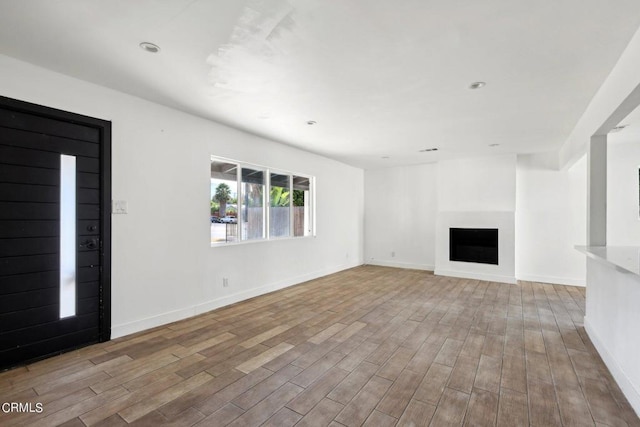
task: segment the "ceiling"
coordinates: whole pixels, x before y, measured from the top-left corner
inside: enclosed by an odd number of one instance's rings
[[[363,168],[424,163],[442,159],[500,153],[524,153],[559,149],[640,25],[640,2],[636,0],[569,0],[536,2],[520,0],[154,0],[4,0],[0,1],[0,53],[140,97]],[[156,54],[147,53],[138,46],[145,41],[157,44],[162,50]],[[486,81],[486,87],[472,91],[468,86],[474,81]],[[439,151],[419,152],[436,146]]]

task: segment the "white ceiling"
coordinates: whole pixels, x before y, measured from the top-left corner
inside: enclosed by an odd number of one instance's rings
[[[0,5],[0,53],[230,125],[260,135],[365,168],[430,162],[438,159],[498,153],[544,152],[560,147],[640,25],[640,0],[483,0],[1,0]],[[159,54],[149,54],[137,46],[145,40],[161,46]],[[475,91],[467,88],[473,81],[487,81],[486,87]],[[429,147],[439,147],[438,152],[418,153]]]

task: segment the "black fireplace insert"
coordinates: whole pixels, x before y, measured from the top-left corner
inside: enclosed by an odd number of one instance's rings
[[[450,228],[450,261],[458,261],[498,265],[498,229],[456,228]]]

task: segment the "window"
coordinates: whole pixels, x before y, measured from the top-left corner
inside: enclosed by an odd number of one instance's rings
[[[293,194],[294,216],[294,236],[308,236],[312,234],[311,217],[310,207],[311,205],[311,181],[309,177],[293,176]]]
[[[291,225],[290,206],[290,175],[271,173],[270,178],[270,237],[276,238],[279,237],[289,237]]]
[[[314,235],[313,224],[313,177],[272,170],[268,168],[220,158],[211,157],[211,244],[215,245],[233,242],[310,236]]]
[[[238,237],[237,217],[238,173],[240,169],[238,164],[220,160],[211,160],[211,243],[221,243],[237,241]]]
[[[264,181],[265,171],[247,168],[242,168],[241,192],[242,198],[241,209],[241,230],[242,240],[252,240],[265,238],[265,218],[264,189],[265,185]]]

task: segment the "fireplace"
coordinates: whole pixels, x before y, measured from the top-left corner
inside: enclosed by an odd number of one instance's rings
[[[498,228],[449,228],[449,261],[455,261],[498,265]]]

